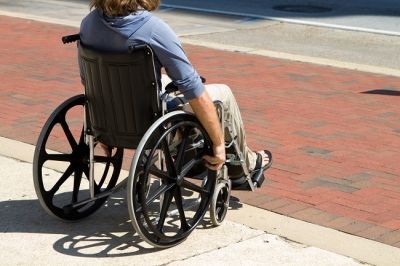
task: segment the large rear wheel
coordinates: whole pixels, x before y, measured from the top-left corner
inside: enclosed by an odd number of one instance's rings
[[[205,174],[193,176],[190,174],[194,168],[203,167],[205,163],[202,156],[210,152],[212,144],[209,137],[204,129],[193,115],[179,111],[175,111],[164,116],[157,120],[147,132],[140,143],[133,160],[127,187],[129,213],[136,232],[147,242],[155,247],[164,248],[173,246],[185,240],[202,219],[208,209],[213,193],[216,181],[216,172],[206,170]]]
[[[67,100],[58,107],[51,115],[45,124],[40,134],[34,154],[33,165],[33,175],[35,190],[39,200],[46,212],[63,220],[74,221],[89,216],[101,207],[107,198],[105,197],[74,207],[72,206],[79,202],[90,198],[89,185],[89,148],[85,141],[85,133],[83,129],[83,119],[85,95],[77,95]],[[95,194],[110,190],[116,185],[121,168],[123,153],[123,149],[116,149],[110,151],[110,155],[106,155],[101,148],[95,148]]]

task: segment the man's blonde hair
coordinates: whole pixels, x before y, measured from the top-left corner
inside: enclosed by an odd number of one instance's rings
[[[160,0],[91,0],[90,7],[100,9],[108,16],[125,16],[136,11],[140,8],[143,8],[149,11],[152,11],[158,8],[160,4]]]

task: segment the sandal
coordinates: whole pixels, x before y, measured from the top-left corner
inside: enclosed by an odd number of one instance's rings
[[[257,153],[257,158],[255,167],[251,174],[251,179],[255,184],[256,182],[257,187],[261,187],[261,186],[265,179],[264,175],[264,171],[268,169],[272,166],[272,154],[270,151],[266,150],[262,151],[268,156],[269,160],[269,161],[266,165],[262,166],[263,157],[262,156],[260,153]]]
[[[253,171],[261,170],[262,169],[264,171],[268,169],[272,166],[272,154],[271,152],[267,150],[263,150],[263,151],[268,157],[269,161],[266,165],[262,166],[262,164],[263,158],[261,154],[257,152],[257,158],[255,167]]]

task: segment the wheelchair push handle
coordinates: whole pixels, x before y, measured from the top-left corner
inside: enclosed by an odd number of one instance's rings
[[[63,44],[66,44],[78,41],[79,39],[80,41],[80,35],[78,34],[75,34],[71,35],[63,36],[62,39]]]

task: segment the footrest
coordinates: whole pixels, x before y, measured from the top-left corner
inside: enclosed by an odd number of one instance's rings
[[[255,178],[252,177],[252,181],[254,185],[255,183],[255,185],[257,188],[261,187],[264,181],[265,181],[265,177],[263,172],[262,174],[257,177],[253,177]]]
[[[252,190],[250,186],[248,181],[244,175],[243,177],[235,179],[230,179],[232,183],[232,190]],[[264,173],[263,173],[255,178],[252,178],[251,182],[255,185],[254,186],[258,188],[261,187],[265,179]]]
[[[243,177],[235,179],[230,179],[231,181],[232,186],[232,190],[251,190],[251,189],[247,180],[245,176],[243,176]]]

